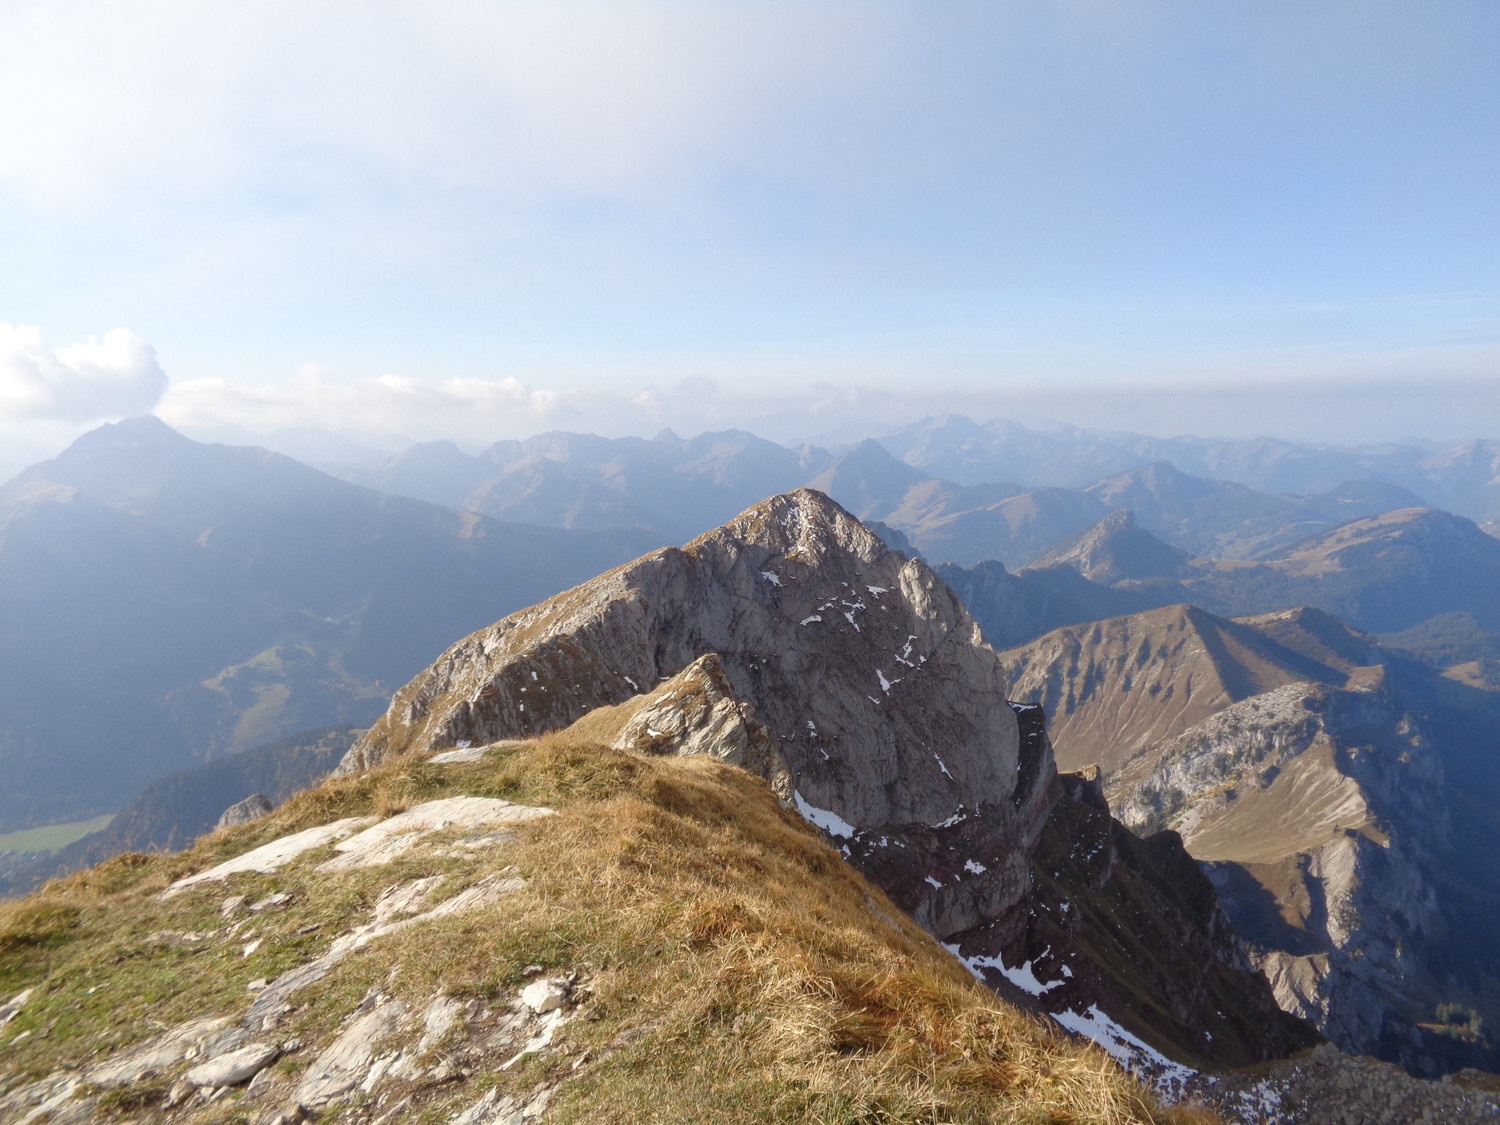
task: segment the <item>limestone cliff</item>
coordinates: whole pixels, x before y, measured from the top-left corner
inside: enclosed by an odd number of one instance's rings
[[[1180,1059],[1249,1061],[1310,1041],[1301,1025],[1280,1016],[1267,989],[1249,969],[1210,888],[1170,834],[1141,843],[1113,823],[1098,794],[1058,777],[1040,713],[1007,704],[1001,663],[957,598],[922,561],[896,553],[826,496],[806,489],[766,501],[683,548],[661,550],[463,639],[396,696],[386,716],[349,752],[339,772],[355,773],[400,754],[422,755],[528,736],[569,725],[602,708],[616,708],[605,740],[623,748],[658,753],[709,753],[757,772],[907,911],[989,983],[1048,1011],[1123,1027]]]
[[[1449,845],[1443,765],[1425,721],[1391,685],[1379,649],[1326,614],[1308,609],[1230,622],[1190,607],[1175,607],[1058,631],[1002,656],[1018,696],[1057,707],[1059,752],[1065,765],[1097,760],[1104,768],[1103,787],[1122,821],[1138,831],[1179,831],[1189,852],[1203,865],[1284,1009],[1311,1020],[1340,1047],[1360,1052],[1392,1051],[1393,1030],[1426,1018],[1453,986],[1436,984],[1424,960],[1423,944],[1440,926],[1434,874]]]

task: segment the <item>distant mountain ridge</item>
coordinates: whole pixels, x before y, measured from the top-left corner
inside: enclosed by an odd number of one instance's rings
[[[659,541],[650,533],[565,531],[508,524],[363,489],[266,450],[196,444],[151,417],[99,428],[0,488],[0,770],[0,825],[80,819],[117,808],[150,780],[213,756],[320,724],[360,725],[376,716],[389,689],[432,658],[454,634],[636,555]]]
[[[1241,483],[1191,475],[1171,459],[1185,450],[1202,452],[1194,440],[1121,439],[1107,456],[1087,443],[1102,437],[1077,434],[1081,450],[1066,474],[1053,459],[1018,454],[1044,443],[1058,456],[1067,443],[1010,426],[999,433],[958,418],[919,423],[901,434],[862,441],[840,454],[808,445],[791,450],[741,431],[710,432],[686,441],[667,431],[651,440],[563,433],[499,442],[473,457],[447,441],[415,445],[378,467],[329,466],[339,477],[390,492],[502,518],[558,527],[650,529],[681,543],[764,496],[802,485],[824,491],[858,516],[895,526],[934,561],[968,565],[994,558],[1013,568],[1030,563],[1060,541],[1084,530],[1111,510],[1131,508],[1144,528],[1194,555],[1245,559],[1272,552],[1350,520],[1428,503],[1419,494],[1395,482],[1359,478],[1370,466],[1345,459],[1352,476],[1291,496],[1258,491]]]
[[[670,542],[684,542],[766,496],[799,485],[822,470],[834,458],[825,451],[806,447],[795,451],[742,431],[730,430],[684,440],[667,430],[653,438],[604,438],[593,435],[556,432],[499,442],[473,457],[446,441],[416,444],[375,469],[347,466],[327,466],[343,479],[387,492],[510,521],[579,529],[651,528]]]
[[[1082,488],[1108,477],[1165,461],[1189,475],[1239,484],[1262,492],[1305,496],[1338,490],[1348,482],[1369,482],[1397,487],[1421,499],[1423,506],[1437,506],[1481,522],[1500,519],[1500,441],[1479,439],[1422,445],[1391,443],[1353,447],[1301,444],[1269,437],[1235,440],[1190,437],[1162,438],[1065,426],[1030,428],[1002,418],[980,424],[958,415],[938,415],[915,422],[878,439],[898,460],[963,485],[995,480],[1023,481],[1030,485]]]
[[[1188,602],[1226,617],[1268,613],[1300,606],[1318,607],[1370,633],[1395,634],[1441,618],[1467,620],[1470,636],[1461,647],[1484,649],[1484,633],[1500,631],[1500,542],[1463,517],[1427,509],[1404,509],[1350,522],[1252,561],[1187,557],[1139,526],[1132,513],[1114,512],[1017,573],[991,561],[971,567],[940,566],[939,573],[964,599],[994,644],[1003,648],[1023,643],[1053,628]],[[1415,633],[1408,644],[1422,644]]]

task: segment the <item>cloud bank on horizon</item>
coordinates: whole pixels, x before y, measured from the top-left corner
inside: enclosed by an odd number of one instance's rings
[[[27,109],[0,117],[0,319],[80,341],[120,324],[96,345],[7,344],[0,376],[0,435],[58,433],[87,419],[152,407],[183,426],[265,429],[312,425],[476,440],[559,425],[606,430],[754,425],[784,434],[956,409],[981,418],[1009,412],[1157,431],[1269,431],[1347,441],[1404,434],[1457,437],[1496,405],[1484,388],[1500,374],[1500,223],[1493,193],[1500,174],[1500,8],[1487,2],[1208,6],[1181,0],[762,4],[303,0],[204,5],[184,0],[19,0],[0,11],[0,102]]]

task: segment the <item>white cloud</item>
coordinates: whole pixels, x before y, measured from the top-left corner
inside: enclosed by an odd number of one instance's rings
[[[168,383],[152,347],[123,327],[55,351],[46,345],[38,328],[0,323],[0,423],[14,423],[44,420],[84,423],[151,411],[161,397]]]
[[[342,377],[323,367],[305,364],[286,380],[249,385],[215,377],[175,381],[155,413],[169,424],[190,431],[230,425],[258,432],[307,428],[331,428],[350,433],[390,434],[481,440],[493,434],[529,433],[553,427],[578,415],[579,391],[538,389],[512,377],[491,380],[457,377],[427,381],[391,373],[369,378]]]

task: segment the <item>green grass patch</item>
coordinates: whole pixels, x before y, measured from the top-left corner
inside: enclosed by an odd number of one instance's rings
[[[57,851],[88,835],[104,830],[115,816],[111,812],[88,820],[48,825],[0,835],[0,852],[8,851],[33,853]]]

